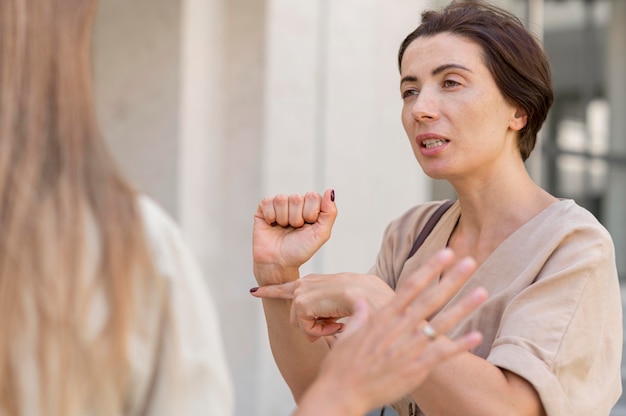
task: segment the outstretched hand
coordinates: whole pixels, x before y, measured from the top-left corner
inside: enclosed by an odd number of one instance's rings
[[[273,197],[264,198],[260,203],[254,216],[253,241],[253,250],[254,272],[258,282],[263,285],[268,284],[282,283],[293,278],[287,279],[283,276],[295,276],[288,271],[296,270],[313,256],[316,251],[330,238],[331,230],[337,215],[337,210],[334,200],[334,190],[327,190],[322,196],[314,192],[310,192],[304,195],[277,195]]]
[[[450,307],[444,310],[429,324],[433,331],[430,335],[424,328],[428,325],[426,319],[443,306],[469,278],[477,266],[471,258],[464,259],[451,266],[453,256],[451,250],[442,250],[417,272],[402,282],[393,298],[376,313],[370,313],[366,302],[358,301],[354,306],[354,314],[323,363],[317,379],[304,396],[295,414],[299,416],[318,414],[321,405],[325,406],[322,414],[335,415],[361,415],[375,408],[394,401],[413,391],[421,384],[436,365],[454,355],[477,346],[482,340],[481,333],[471,332],[454,340],[448,339],[444,334],[485,301],[487,294],[483,288],[477,288]],[[441,283],[426,290],[428,284],[445,269],[447,269],[446,276]]]

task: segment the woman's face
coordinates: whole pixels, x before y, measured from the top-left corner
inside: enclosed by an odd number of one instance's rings
[[[402,122],[416,157],[425,173],[431,177],[451,180],[455,178],[466,178],[470,175],[488,176],[495,174],[513,158],[521,159],[517,144],[517,131],[524,127],[527,117],[506,101],[485,64],[481,46],[465,37],[445,32],[433,36],[416,38],[407,48],[401,62],[401,94],[403,99]]]

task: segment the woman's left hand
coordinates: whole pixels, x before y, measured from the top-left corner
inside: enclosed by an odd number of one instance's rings
[[[375,311],[388,302],[390,298],[394,296],[393,290],[382,280],[378,276],[372,275],[349,273],[330,274],[332,275],[311,274],[294,281],[282,284],[262,286],[252,294],[256,297],[265,298],[291,299],[291,323],[301,329],[310,341],[314,341],[323,336],[333,335],[342,331],[344,325],[337,320],[353,315],[354,302],[358,299],[366,302],[369,310]]]
[[[375,408],[395,401],[413,391],[427,378],[434,367],[449,358],[478,345],[483,340],[479,332],[469,332],[451,341],[445,334],[486,300],[487,294],[483,288],[476,288],[441,312],[429,323],[425,320],[441,308],[454,296],[475,270],[477,264],[471,259],[464,259],[452,265],[453,257],[451,250],[443,250],[433,257],[420,269],[399,283],[397,293],[373,314],[366,302],[358,301],[354,307],[354,314],[322,364],[317,379],[299,402],[299,407],[294,416],[325,415],[362,415]],[[437,285],[430,285],[445,269],[445,278]]]

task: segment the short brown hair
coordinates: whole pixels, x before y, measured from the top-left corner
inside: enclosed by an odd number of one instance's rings
[[[553,92],[549,64],[543,49],[533,35],[529,33],[517,17],[495,6],[473,2],[453,3],[438,11],[431,10],[423,12],[421,24],[405,38],[400,47],[398,57],[398,64],[401,68],[402,58],[408,46],[416,39],[423,36],[431,36],[444,32],[453,33],[473,41],[482,47],[486,64],[501,92],[509,102],[524,109],[527,115],[527,124],[520,132],[518,145],[522,159],[526,160],[535,146],[538,132],[546,118],[553,101]]]

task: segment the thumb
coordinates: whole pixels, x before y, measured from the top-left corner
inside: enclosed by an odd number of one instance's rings
[[[337,216],[338,211],[335,202],[335,193],[334,189],[327,189],[323,195],[320,207],[320,212],[318,221],[323,224],[332,227]]]

